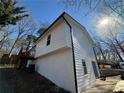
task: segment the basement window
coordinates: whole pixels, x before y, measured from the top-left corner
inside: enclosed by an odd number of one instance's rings
[[[88,74],[87,69],[86,63],[84,59],[82,59],[82,64],[84,72],[84,76],[86,74]]]
[[[46,43],[47,46],[50,45],[51,39],[51,35],[48,35],[47,40],[47,45]]]

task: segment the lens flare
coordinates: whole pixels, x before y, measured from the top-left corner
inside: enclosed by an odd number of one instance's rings
[[[107,18],[105,18],[101,20],[100,23],[101,26],[104,26],[108,24],[110,20]]]

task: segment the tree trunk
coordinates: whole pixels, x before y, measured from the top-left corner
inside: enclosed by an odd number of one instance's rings
[[[107,62],[106,57],[105,57],[101,47],[99,47],[99,49],[105,62],[106,64]]]
[[[3,46],[3,44],[5,43],[1,42],[0,49],[1,50]]]
[[[0,45],[0,51],[2,49],[4,42],[4,41],[6,37],[3,37],[0,41],[1,45],[0,43],[1,47]]]
[[[100,68],[97,56],[95,49],[95,47],[93,47],[93,50],[95,57],[97,63],[99,68],[100,70]]]
[[[95,47],[93,47],[93,51],[95,56],[96,61],[98,62],[97,55],[95,49]]]
[[[114,46],[115,51],[119,58],[122,63],[123,61],[123,60],[119,52],[116,47],[113,43],[112,41],[113,48]]]
[[[29,41],[26,49],[26,53],[28,51],[31,43],[31,41]]]
[[[124,49],[117,39],[115,39],[116,42],[118,46],[124,55]]]
[[[10,57],[15,46],[15,45],[17,42],[19,38],[19,36],[18,36],[15,41],[14,44],[13,44],[11,49],[9,53],[9,57]]]

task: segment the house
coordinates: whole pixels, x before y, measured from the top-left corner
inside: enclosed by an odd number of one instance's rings
[[[99,75],[99,72],[97,64],[95,63],[95,59],[93,49],[93,45],[94,45],[93,41],[88,33],[84,27],[79,23],[71,17],[71,16],[64,12],[43,32],[36,42],[35,47],[35,60],[32,62],[35,63],[35,67],[36,71],[50,80],[60,87],[61,87],[71,92],[72,93],[80,93],[86,88],[94,82]]]

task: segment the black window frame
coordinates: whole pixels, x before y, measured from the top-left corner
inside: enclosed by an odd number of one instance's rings
[[[47,41],[46,45],[49,46],[51,42],[51,35],[48,35],[47,40]]]
[[[84,72],[84,75],[88,74],[88,72],[86,62],[83,58],[82,60],[82,64]]]

